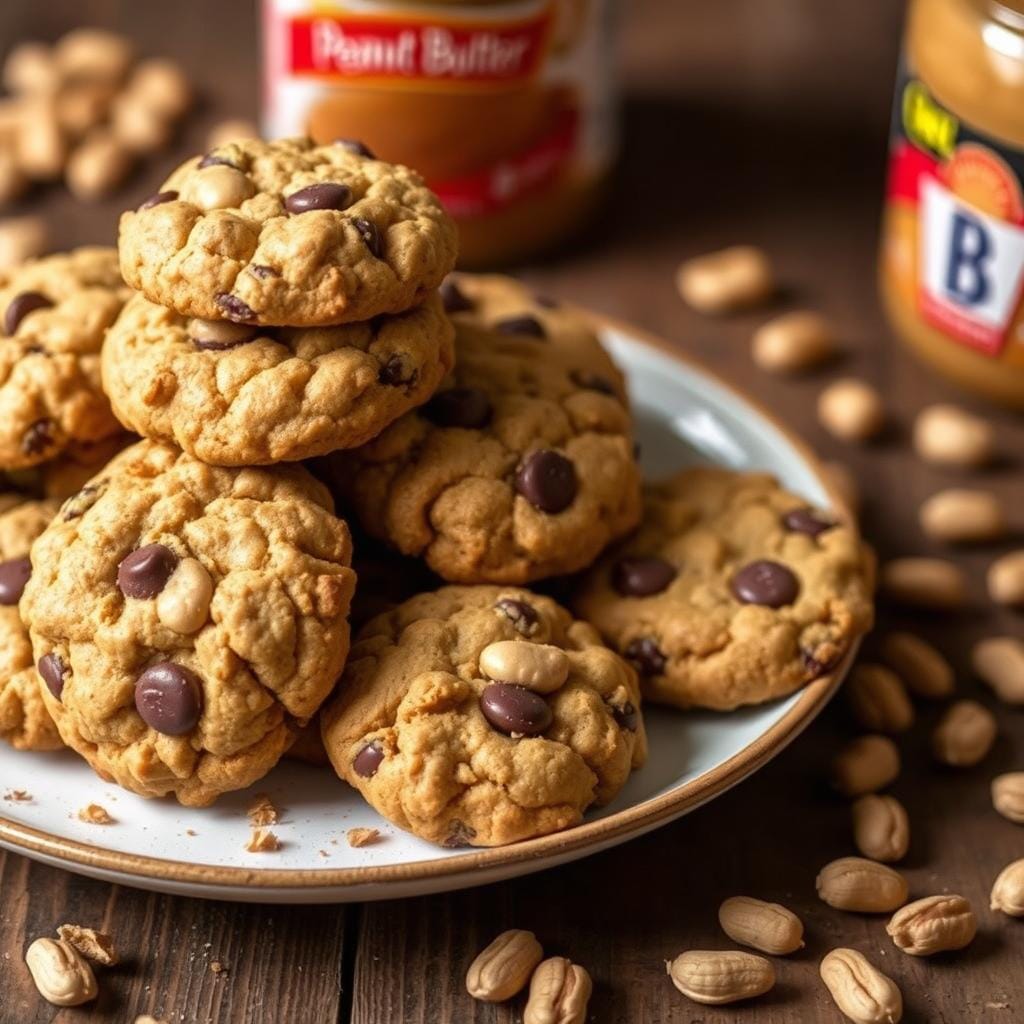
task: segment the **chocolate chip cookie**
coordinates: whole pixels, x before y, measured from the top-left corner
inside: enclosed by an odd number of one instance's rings
[[[359,634],[336,695],[321,714],[325,746],[335,769],[390,821],[426,839],[446,845],[499,846],[577,825],[588,805],[609,802],[646,755],[646,743],[635,672],[604,645],[591,625],[576,621],[556,602],[525,590],[478,586],[449,587],[416,596],[367,624]]]
[[[354,585],[347,525],[333,515],[329,494],[300,467],[231,470],[210,467],[168,445],[145,441],[122,453],[77,495],[68,499],[32,549],[33,570],[20,607],[30,634],[47,705],[64,740],[104,776],[144,796],[175,795],[182,804],[206,806],[224,791],[246,786],[267,773],[329,693],[344,662],[348,645],[347,611]]]
[[[54,722],[45,707],[33,661],[31,643],[18,611],[18,603],[31,572],[29,553],[32,543],[45,528],[58,508],[56,501],[19,501],[13,500],[0,502],[7,509],[0,513],[0,737],[19,750],[50,750],[60,748],[62,744]]]
[[[100,381],[100,352],[105,332],[116,317],[129,293],[119,275],[116,252],[109,248],[92,247],[46,257],[0,273],[0,314],[5,337],[0,346],[0,468],[9,470],[32,466],[57,457],[71,444],[97,442],[122,430],[102,391]]]
[[[452,326],[435,291],[420,305],[400,314],[377,317],[367,322],[320,328],[263,328],[220,321],[190,320],[139,295],[132,297],[108,335],[103,354],[103,380],[115,412],[125,426],[149,438],[170,441],[206,463],[229,466],[262,464],[297,460],[366,443],[403,413],[428,399],[453,364]]]
[[[434,571],[450,582],[522,583],[580,569],[591,562],[608,542],[630,530],[640,517],[640,482],[631,439],[631,421],[622,378],[582,315],[533,296],[523,285],[505,277],[461,277],[441,290],[456,327],[456,366],[430,402],[399,419],[377,439],[353,452],[331,457],[327,467],[338,489],[350,500],[367,532],[408,555],[422,557]]]
[[[376,159],[363,148],[344,142],[318,146],[306,138],[274,141],[248,140],[229,143],[183,164],[148,201],[121,216],[119,244],[124,279],[152,301],[190,317],[258,325],[318,326],[366,320],[379,314],[400,312],[422,302],[451,269],[457,253],[457,230],[436,197],[413,170]]]
[[[585,579],[574,603],[575,612],[588,620],[639,670],[646,698],[660,703],[726,710],[783,696],[830,671],[871,624],[873,615],[867,564],[858,536],[851,527],[784,490],[769,475],[739,473],[717,468],[696,468],[645,488],[645,514],[640,528],[627,542],[606,554]]]

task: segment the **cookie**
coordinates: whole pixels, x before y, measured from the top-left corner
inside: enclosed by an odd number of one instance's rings
[[[40,465],[35,471],[38,476],[38,489],[44,497],[65,500],[82,489],[90,479],[100,473],[113,458],[138,440],[134,435],[122,432],[98,442],[92,443],[76,443],[69,446],[58,459]]]
[[[54,722],[45,707],[33,661],[31,643],[18,611],[18,603],[30,573],[29,553],[32,543],[43,531],[56,511],[59,503],[52,501],[19,501],[13,496],[0,496],[0,507],[5,508],[0,514],[0,737],[19,750],[49,750],[61,748],[62,744]]]
[[[452,328],[435,291],[420,305],[406,312],[336,327],[267,329],[218,321],[189,320],[138,295],[130,300],[108,335],[103,354],[103,380],[117,416],[125,426],[149,438],[170,441],[206,463],[230,466],[263,464],[297,460],[363,444],[379,433],[400,415],[428,399],[453,364]]]
[[[63,739],[103,776],[145,796],[175,795],[183,805],[206,806],[222,792],[247,786],[269,771],[329,693],[343,665],[348,645],[347,611],[354,584],[348,527],[334,515],[327,491],[300,467],[233,470],[209,467],[169,446],[146,441],[123,452],[77,495],[68,499],[32,549],[33,570],[20,607],[30,633],[45,700]]]
[[[233,142],[186,162],[167,179],[160,191],[121,219],[119,245],[124,280],[152,300],[186,316],[271,326],[314,326],[354,322],[403,311],[423,301],[453,267],[457,252],[457,228],[415,171],[367,156],[364,148],[341,142],[318,146],[306,138],[274,141],[248,140]]]
[[[585,578],[574,602],[575,612],[595,625],[609,642],[637,667],[647,699],[677,706],[729,710],[786,695],[831,670],[872,623],[873,612],[866,560],[856,532],[828,513],[810,508],[806,501],[781,489],[770,475],[697,467],[645,488],[645,514],[639,530],[622,545],[606,554]]]
[[[326,464],[336,487],[351,503],[367,532],[407,555],[422,557],[444,580],[466,583],[523,583],[583,568],[611,541],[631,529],[640,517],[640,480],[631,437],[631,421],[622,378],[582,315],[536,299],[523,285],[504,277],[462,277],[442,289],[456,329],[456,368],[429,402],[398,420],[377,439],[356,451],[331,457]]]
[[[567,611],[550,599],[521,589],[455,586],[416,596],[367,624],[358,636],[336,696],[322,711],[323,739],[333,766],[385,818],[423,838],[445,845],[497,846],[562,830],[579,823],[587,806],[609,802],[646,756],[646,743],[635,672],[604,645],[591,625],[574,621]]]
[[[100,386],[100,352],[105,332],[118,314],[129,293],[120,278],[115,250],[96,246],[40,259],[0,273],[0,314],[5,338],[0,346],[0,469],[15,470],[54,459],[72,444],[97,442],[122,430]]]

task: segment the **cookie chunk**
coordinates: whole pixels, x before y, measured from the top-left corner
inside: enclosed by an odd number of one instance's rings
[[[455,582],[522,583],[580,569],[589,564],[608,543],[633,527],[640,517],[640,482],[631,439],[631,421],[622,378],[582,315],[536,300],[524,286],[505,277],[462,277],[442,289],[456,328],[456,366],[431,401],[402,418],[365,447],[328,460],[335,484],[354,507],[367,532],[408,555],[421,557],[444,579]]]
[[[646,698],[678,706],[726,710],[787,695],[831,669],[871,625],[873,613],[865,556],[855,530],[784,490],[769,475],[739,473],[717,468],[696,468],[645,488],[645,515],[639,530],[624,544],[606,554],[582,584],[573,607],[639,670]]]
[[[0,273],[0,314],[5,338],[0,346],[0,469],[12,470],[35,465],[59,456],[71,444],[97,442],[122,430],[102,391],[100,381],[100,352],[105,332],[116,317],[129,293],[119,275],[116,252],[110,248],[92,247],[46,257]]]
[[[244,324],[310,326],[347,323],[405,310],[423,301],[453,267],[457,251],[457,230],[438,200],[414,171],[367,156],[364,148],[341,142],[320,146],[305,138],[274,141],[248,140],[232,142],[186,162],[168,178],[158,193],[121,218],[119,244],[124,279],[154,302],[190,317],[230,320]]]
[[[125,426],[147,437],[172,442],[203,461],[219,465],[251,465],[297,460],[366,443],[403,413],[428,399],[453,364],[452,328],[435,291],[421,305],[403,313],[336,327],[267,329],[218,321],[189,320],[138,295],[130,300],[107,337],[103,355],[103,380],[115,412]]]
[[[0,507],[7,507],[0,514],[0,737],[19,750],[50,750],[60,748],[62,744],[54,722],[45,707],[33,661],[31,643],[18,611],[18,603],[31,571],[28,557],[32,543],[43,531],[57,510],[58,503],[54,501],[17,501],[13,497],[0,501]]]
[[[300,467],[231,470],[209,467],[167,445],[144,441],[117,456],[104,472],[66,502],[32,549],[33,570],[20,607],[30,633],[46,704],[64,740],[104,776],[144,796],[174,794],[183,805],[206,805],[224,791],[246,786],[267,773],[329,693],[344,662],[348,645],[347,611],[354,584],[347,526],[333,515],[329,494]]]
[[[603,644],[592,626],[576,621],[555,601],[524,590],[481,586],[448,587],[415,597],[367,624],[359,635],[336,696],[321,713],[324,742],[333,765],[384,817],[421,837],[445,845],[497,846],[554,832],[579,823],[588,805],[610,801],[647,754],[636,673]]]

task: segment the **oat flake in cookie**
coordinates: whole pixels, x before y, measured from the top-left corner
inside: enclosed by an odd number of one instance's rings
[[[222,792],[247,786],[271,768],[329,693],[342,667],[348,647],[347,613],[354,585],[348,527],[334,515],[328,493],[299,467],[230,470],[210,467],[168,446],[146,441],[122,453],[77,495],[68,499],[33,548],[34,568],[21,605],[48,707],[63,738],[103,776],[147,797],[174,794],[184,805],[208,805]]]
[[[121,217],[119,243],[121,266],[126,281],[156,303],[170,307],[185,316],[262,325],[318,326],[366,320],[379,314],[401,312],[422,301],[453,267],[457,251],[456,228],[438,200],[413,170],[373,158],[343,144],[316,145],[306,138],[274,141],[247,140],[230,143],[184,163],[149,200]]]
[[[829,513],[809,508],[804,500],[781,489],[770,476],[699,467],[645,488],[645,514],[640,529],[623,544],[609,551],[585,578],[574,601],[575,612],[588,620],[640,671],[645,696],[656,702],[725,710],[786,695],[831,669],[871,625],[873,614],[866,560],[856,532]]]
[[[322,717],[324,742],[335,769],[387,819],[425,839],[448,846],[498,846],[554,832],[576,825],[589,805],[609,802],[647,755],[636,673],[601,642],[595,630],[546,597],[519,589],[453,586],[417,596],[368,623],[359,634],[335,698],[325,707]]]

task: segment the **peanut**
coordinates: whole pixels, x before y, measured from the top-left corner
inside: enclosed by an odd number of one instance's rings
[[[940,699],[950,696],[954,690],[954,674],[951,665],[939,651],[923,639],[913,634],[905,632],[891,632],[882,640],[881,651],[883,660],[894,669],[909,689],[917,696],[932,699]]]
[[[60,126],[67,135],[73,138],[79,138],[102,123],[106,118],[113,98],[111,85],[99,82],[83,82],[73,84],[59,94],[56,100],[55,109]]]
[[[752,342],[752,353],[754,361],[761,369],[774,373],[792,373],[807,370],[829,360],[836,352],[835,334],[831,324],[820,314],[810,311],[794,311],[778,317],[764,324],[755,332]]]
[[[162,624],[175,632],[186,635],[196,632],[206,623],[213,594],[213,582],[205,567],[197,559],[185,558],[178,563],[156,601],[157,617]]]
[[[841,910],[875,913],[891,911],[904,904],[908,895],[908,884],[903,875],[893,869],[872,860],[858,857],[843,857],[831,862],[821,869],[816,880],[816,887],[819,898],[828,905]]]
[[[82,200],[97,200],[108,194],[123,182],[132,168],[132,156],[115,136],[105,129],[100,129],[86,138],[71,154],[65,170],[67,185],[72,194]]]
[[[845,797],[856,797],[882,789],[895,780],[901,770],[899,753],[894,743],[886,737],[872,734],[856,738],[844,746],[833,760],[832,771],[834,787]]]
[[[994,434],[989,423],[959,407],[949,404],[936,404],[926,408],[919,413],[915,421],[913,433],[913,442],[918,455],[927,462],[963,468],[978,467],[990,462],[994,454]]]
[[[891,599],[900,603],[929,609],[948,610],[959,608],[964,604],[967,594],[967,581],[962,569],[953,563],[942,559],[921,557],[906,557],[891,560],[881,568],[881,588]]]
[[[854,1024],[898,1024],[902,1017],[903,1006],[901,992],[894,982],[870,963],[859,951],[840,948],[831,951],[823,958],[819,969],[820,975],[840,1011]]]
[[[61,38],[54,47],[54,56],[61,74],[68,78],[90,79],[117,82],[123,78],[133,59],[132,46],[126,37],[103,29],[83,27],[70,31]]]
[[[988,592],[992,601],[1002,605],[1024,607],[1024,550],[1018,550],[1005,555],[993,562],[987,573],[986,580]]]
[[[126,93],[116,99],[113,105],[111,115],[111,129],[116,138],[127,148],[135,153],[144,154],[159,150],[167,146],[171,133],[171,125],[164,115],[155,111],[139,100],[131,93]]]
[[[38,991],[51,1004],[59,1006],[76,1006],[94,999],[98,993],[96,981],[91,967],[73,946],[61,939],[39,938],[30,945],[25,955],[25,961]]]
[[[1000,911],[1012,917],[1024,917],[1024,857],[1008,864],[996,878],[991,891],[990,909]]]
[[[674,986],[692,1001],[706,1005],[721,1005],[755,997],[767,993],[775,984],[775,973],[772,964],[763,957],[739,951],[709,951],[695,950],[682,953],[665,966]]]
[[[866,382],[855,378],[842,378],[829,385],[819,396],[817,408],[819,421],[832,434],[841,440],[853,442],[864,442],[878,435],[884,426],[885,418],[885,409],[880,395],[874,387]]]
[[[207,150],[214,150],[231,142],[259,138],[259,131],[251,122],[240,119],[235,119],[217,123],[210,130],[206,139]]]
[[[0,205],[4,205],[18,199],[26,190],[29,183],[27,178],[18,164],[15,154],[12,148],[4,146],[0,149]]]
[[[534,970],[543,958],[543,950],[534,933],[526,930],[513,929],[501,933],[475,958],[467,973],[466,980],[467,992],[476,999],[488,1002],[500,1002],[511,998],[524,988]]]
[[[821,468],[824,478],[831,489],[835,491],[848,513],[854,517],[858,515],[862,506],[862,499],[856,477],[846,464],[833,460],[822,464]]]
[[[940,952],[960,949],[972,942],[977,930],[977,922],[970,903],[960,895],[950,894],[925,897],[904,906],[893,915],[886,928],[895,945],[904,952],[916,956],[927,956]]]
[[[919,516],[921,528],[928,537],[947,543],[971,543],[997,540],[1007,533],[1007,523],[1002,501],[994,494],[987,491],[958,488],[952,488],[935,493],[921,505]]]
[[[42,43],[26,42],[13,47],[3,65],[3,84],[8,91],[15,94],[54,93],[59,86],[60,78],[50,47]]]
[[[895,798],[888,795],[868,794],[855,801],[851,809],[854,839],[857,848],[865,857],[882,862],[897,862],[906,855],[909,845],[909,822],[905,807]]]
[[[679,293],[685,302],[700,313],[719,314],[751,306],[765,301],[775,290],[774,274],[766,254],[754,246],[735,246],[685,261],[678,269],[676,282]]]
[[[15,138],[16,159],[23,172],[32,180],[53,180],[59,177],[63,169],[67,151],[66,141],[61,130],[52,101],[47,98],[26,101],[25,116]]]
[[[718,915],[721,926],[727,935],[734,941],[770,954],[781,955],[792,953],[803,947],[803,924],[796,914],[779,904],[748,897],[739,896],[726,899],[720,906]]]
[[[26,216],[0,220],[0,270],[8,270],[30,259],[42,254],[47,245],[47,233],[45,224],[39,217]]]
[[[1024,641],[1012,636],[1000,636],[983,639],[976,644],[972,651],[972,665],[977,675],[990,686],[998,698],[1005,703],[1024,706]]]
[[[533,973],[528,999],[523,1016],[523,1024],[584,1024],[592,988],[591,977],[585,969],[561,957],[554,957],[542,962]]]
[[[972,700],[961,700],[950,705],[936,726],[932,736],[932,746],[935,757],[944,764],[955,767],[970,767],[976,765],[989,753],[997,735],[997,723],[993,714],[981,704]]]
[[[914,722],[914,711],[905,687],[895,672],[881,664],[863,663],[855,667],[847,684],[847,695],[852,712],[862,726],[873,731],[888,733],[899,733],[907,731]]]
[[[479,657],[480,671],[489,679],[521,686],[539,693],[550,693],[560,688],[567,680],[570,666],[568,657],[563,650],[553,645],[532,643],[512,640],[494,642],[484,648]]]
[[[191,203],[205,211],[217,209],[236,208],[255,194],[255,187],[249,176],[236,168],[222,164],[214,164],[205,168],[187,180],[181,194],[181,199]]]
[[[189,337],[194,341],[207,344],[216,347],[228,347],[252,338],[253,334],[253,327],[243,324],[238,324],[228,321],[207,320],[196,318],[188,320],[187,328]]]
[[[993,779],[991,785],[991,795],[993,805],[997,812],[1007,819],[1017,824],[1024,824],[1024,771],[1015,771],[1001,774]]]
[[[163,58],[150,58],[139,63],[129,81],[127,92],[134,100],[155,114],[172,121],[180,118],[186,113],[192,101],[192,91],[188,80],[177,63]]]

